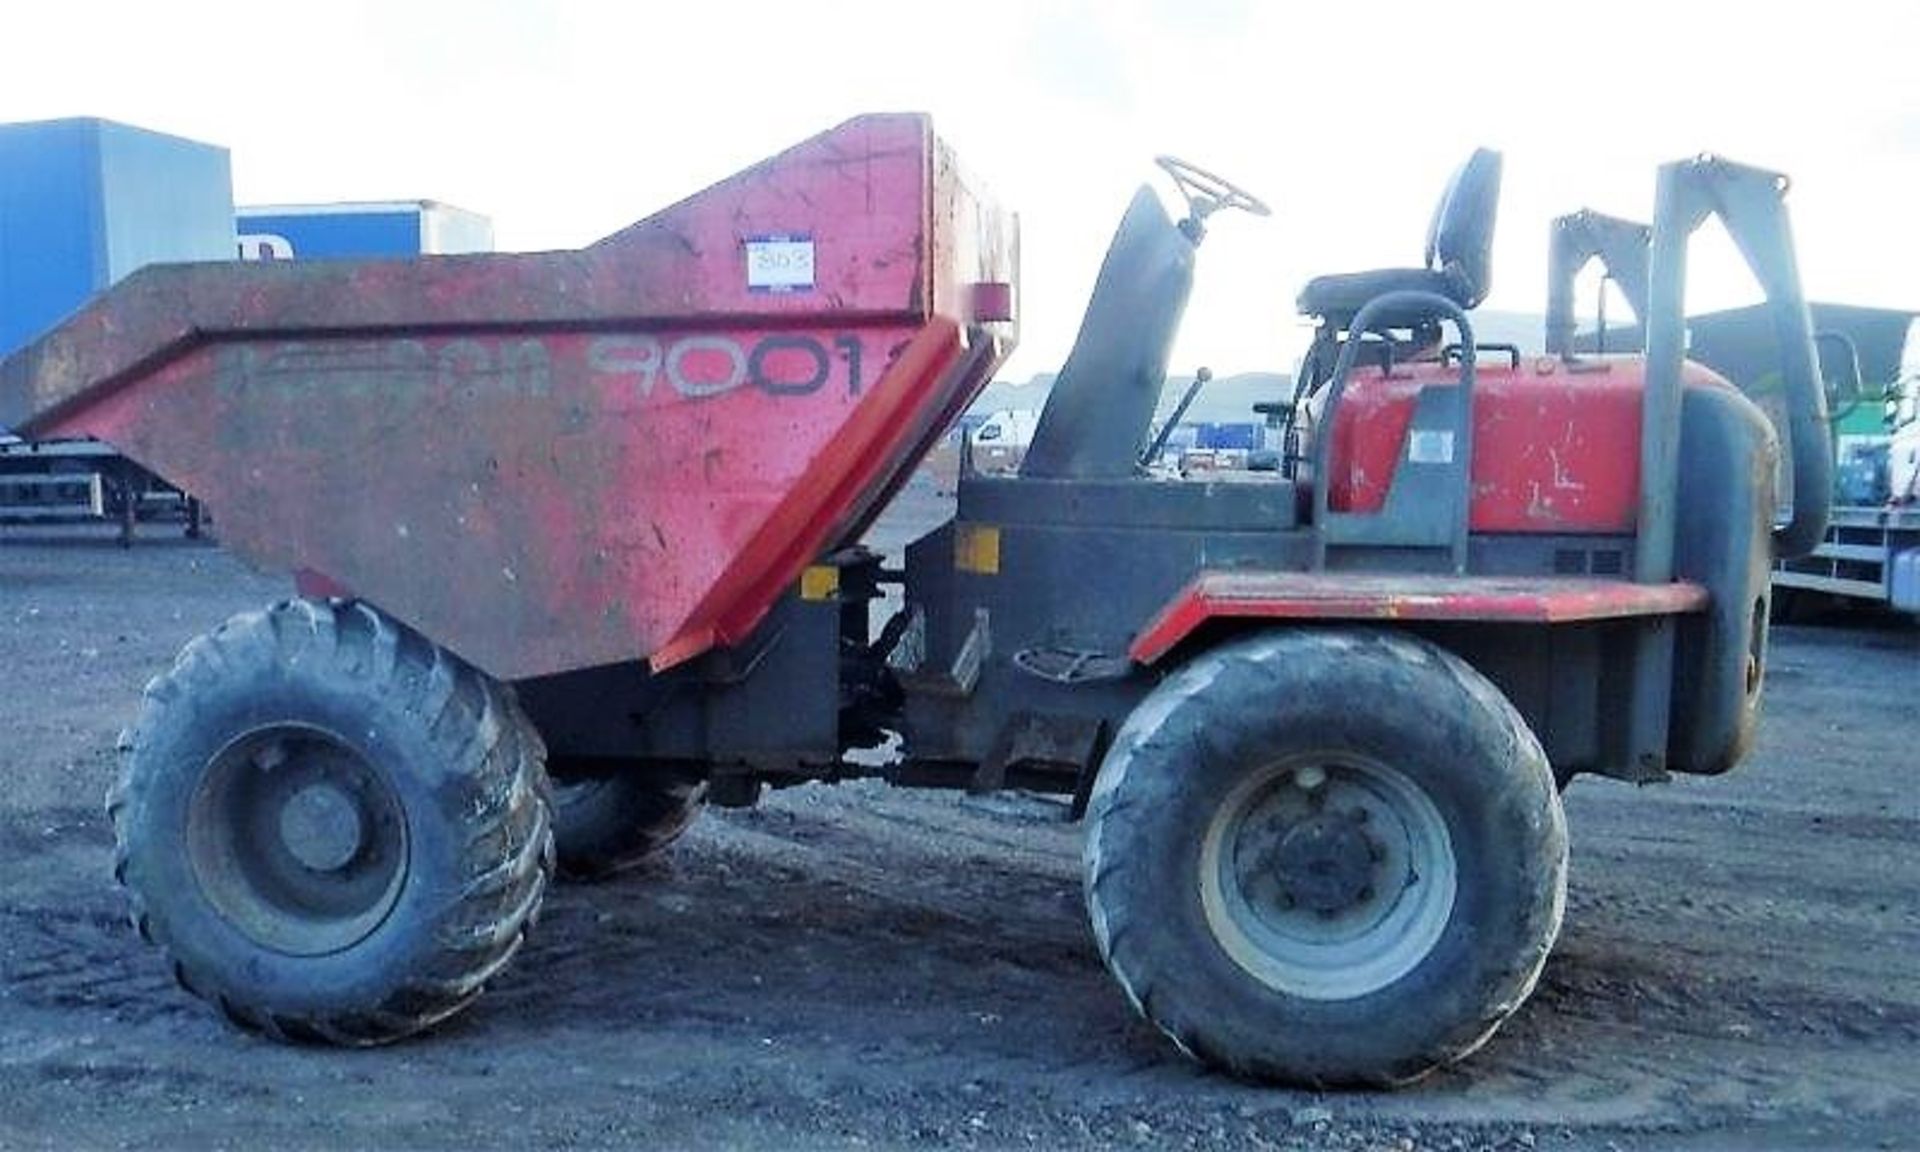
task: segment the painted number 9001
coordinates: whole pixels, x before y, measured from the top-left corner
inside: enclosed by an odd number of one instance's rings
[[[836,362],[843,364],[846,395],[857,396],[862,388],[862,344],[856,336],[834,336],[829,344],[806,335],[771,335],[747,342],[719,335],[697,335],[664,339],[650,335],[604,336],[591,343],[587,354],[594,373],[631,379],[642,397],[650,396],[662,382],[681,396],[693,399],[716,397],[748,386],[778,397],[816,393],[836,376]]]

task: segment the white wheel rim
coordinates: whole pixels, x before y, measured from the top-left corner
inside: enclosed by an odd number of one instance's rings
[[[1272,990],[1307,999],[1326,1001],[1356,999],[1388,987],[1414,970],[1436,947],[1452,915],[1458,888],[1458,870],[1446,822],[1429,796],[1402,771],[1370,758],[1340,751],[1291,756],[1247,775],[1221,801],[1204,834],[1198,878],[1207,925],[1219,945],[1238,966]]]

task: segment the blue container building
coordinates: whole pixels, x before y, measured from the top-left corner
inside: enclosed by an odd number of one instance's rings
[[[235,237],[229,154],[224,148],[100,119],[84,118],[0,125],[0,356],[20,347],[83,305],[95,294],[148,263],[232,259]]]

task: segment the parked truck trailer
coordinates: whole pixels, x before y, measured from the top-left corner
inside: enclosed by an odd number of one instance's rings
[[[0,125],[0,356],[19,347],[80,308],[99,292],[149,263],[229,259],[234,226],[228,154],[224,148],[106,120],[77,118]],[[83,439],[24,441],[0,426],[0,520],[33,521],[116,518],[125,543],[140,515],[192,509],[181,491],[100,442]]]
[[[432,200],[241,206],[236,212],[238,256],[246,260],[305,259],[339,259],[468,254],[494,250],[492,223],[485,215]]]
[[[1837,435],[1838,457],[1835,504],[1826,537],[1809,556],[1779,560],[1772,578],[1783,599],[1827,595],[1884,606],[1903,613],[1920,614],[1920,319],[1910,322],[1896,378],[1881,394],[1876,389],[1853,405],[1868,419]]]

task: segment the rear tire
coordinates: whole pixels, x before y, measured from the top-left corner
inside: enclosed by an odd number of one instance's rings
[[[554,787],[554,830],[560,872],[564,879],[589,881],[607,878],[643,863],[679,838],[696,818],[706,792],[706,781],[687,774],[635,765],[610,771],[593,769],[558,758],[551,765]]]
[[[1474,1051],[1530,993],[1559,929],[1564,907],[1567,837],[1554,779],[1538,743],[1511,704],[1474,668],[1434,645],[1401,634],[1354,629],[1272,632],[1236,641],[1195,658],[1142,701],[1117,736],[1092,792],[1084,860],[1088,904],[1099,949],[1133,1006],[1191,1056],[1238,1075],[1318,1086],[1404,1084]]]
[[[244,1027],[282,1038],[367,1046],[406,1037],[459,1011],[513,958],[535,917],[554,864],[541,747],[529,734],[510,690],[364,604],[298,600],[239,616],[185,647],[172,669],[148,686],[108,808],[116,834],[115,874],[129,892],[135,926],[163,950],[178,981]]]

